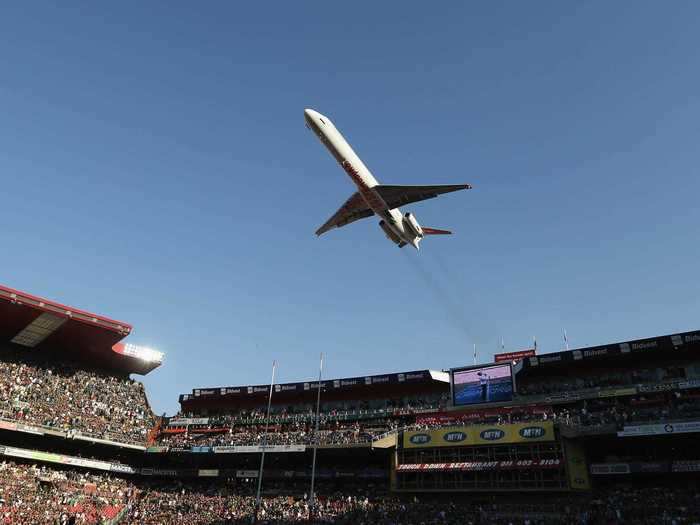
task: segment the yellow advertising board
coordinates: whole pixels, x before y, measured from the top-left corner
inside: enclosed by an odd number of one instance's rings
[[[403,437],[403,448],[451,447],[481,445],[491,445],[551,441],[555,440],[553,423],[549,420],[544,422],[520,423],[497,425],[479,425],[444,427],[436,430],[424,431],[405,431]]]
[[[574,490],[590,490],[591,486],[588,471],[588,467],[584,451],[582,446],[579,442],[565,438],[564,442],[570,488]]]
[[[617,397],[624,396],[633,395],[637,394],[637,387],[632,387],[630,388],[624,388],[605,390],[599,392],[598,397]]]

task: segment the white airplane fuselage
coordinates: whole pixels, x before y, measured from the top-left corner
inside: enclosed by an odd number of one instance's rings
[[[399,208],[390,209],[379,193],[373,189],[379,183],[334,125],[327,117],[311,109],[305,109],[304,113],[307,125],[319,138],[352,180],[367,205],[385,224],[398,239],[417,248],[422,236],[411,231],[405,226],[402,213]]]

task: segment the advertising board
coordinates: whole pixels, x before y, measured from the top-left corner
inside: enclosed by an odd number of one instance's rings
[[[480,445],[492,445],[510,443],[520,443],[550,441],[554,441],[554,429],[552,421],[545,421],[534,423],[519,423],[499,425],[475,425],[447,427],[438,430],[422,431],[409,431],[403,433],[403,448],[410,448],[450,447]]]
[[[505,361],[517,361],[523,359],[527,357],[533,357],[537,354],[535,349],[529,349],[527,350],[520,351],[501,353],[494,355],[494,361],[497,363]]]

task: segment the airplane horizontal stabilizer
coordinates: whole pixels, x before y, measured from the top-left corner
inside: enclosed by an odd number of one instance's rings
[[[451,231],[445,230],[426,227],[422,227],[423,233],[425,235],[451,235],[452,233]]]

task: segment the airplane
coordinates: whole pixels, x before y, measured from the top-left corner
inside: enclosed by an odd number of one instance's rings
[[[304,109],[306,126],[315,133],[356,185],[358,190],[342,205],[338,211],[315,232],[318,237],[331,229],[342,227],[360,219],[376,215],[381,218],[379,225],[387,237],[400,248],[410,244],[418,251],[420,241],[427,235],[450,235],[450,231],[420,226],[413,213],[402,214],[399,206],[436,197],[442,194],[471,188],[469,184],[420,186],[380,185],[329,118],[311,109]]]

